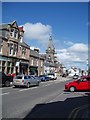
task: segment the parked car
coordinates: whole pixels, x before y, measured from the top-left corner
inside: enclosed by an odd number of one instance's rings
[[[63,77],[67,77],[67,74],[63,73],[62,76]]]
[[[50,73],[47,75],[50,79],[51,80],[56,80],[57,78],[57,77],[54,73]]]
[[[12,82],[13,82],[13,77],[11,76],[7,76],[4,72],[0,72],[0,86],[4,86],[9,87]]]
[[[49,81],[50,79],[51,78],[46,75],[40,75],[39,77],[41,81]]]
[[[41,81],[41,79],[37,76],[31,76],[35,79],[37,80],[35,81],[38,81],[39,84]]]
[[[84,76],[71,82],[65,84],[65,90],[68,91],[68,90],[72,92],[76,91],[77,90],[81,90],[79,91],[84,90],[90,90],[90,77],[88,76]]]
[[[13,84],[15,87],[20,86],[26,86],[28,88],[32,85],[39,85],[40,81],[32,76],[28,75],[18,75],[14,78],[13,83]]]

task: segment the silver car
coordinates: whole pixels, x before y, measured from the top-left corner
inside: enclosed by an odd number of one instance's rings
[[[20,86],[26,86],[28,88],[32,85],[39,85],[40,82],[33,77],[34,76],[24,75],[18,75],[14,78],[13,83],[13,84],[15,87]]]

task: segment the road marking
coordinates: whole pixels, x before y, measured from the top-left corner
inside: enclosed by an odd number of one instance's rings
[[[30,90],[38,88],[39,87],[32,87],[34,88],[30,88],[19,90],[19,92],[24,91]]]
[[[52,83],[50,84],[42,85],[44,86],[48,86],[54,84]]]
[[[6,95],[11,93],[8,92],[6,93],[4,93],[0,94],[1,95]]]

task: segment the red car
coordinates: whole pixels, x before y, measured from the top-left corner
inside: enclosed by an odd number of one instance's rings
[[[84,90],[90,90],[90,76],[84,76],[71,82],[65,84],[65,91],[69,91],[68,90],[72,92],[76,91],[77,90],[81,90],[79,91]]]

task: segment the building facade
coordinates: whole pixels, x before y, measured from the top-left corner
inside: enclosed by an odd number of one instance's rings
[[[42,57],[39,53],[39,49],[35,48],[33,49],[35,50],[30,49],[30,64],[29,71],[31,75],[35,75],[38,76],[44,74],[44,64],[43,66],[44,62],[44,57]]]
[[[24,42],[23,35],[24,37],[24,32],[23,27],[20,27],[18,26],[16,21],[14,21],[11,23],[0,25],[0,40],[1,44],[0,49],[0,71],[2,71],[7,74],[11,74],[16,73],[14,74],[23,73],[28,74],[29,70],[29,59],[30,49],[29,45],[28,45]]]

